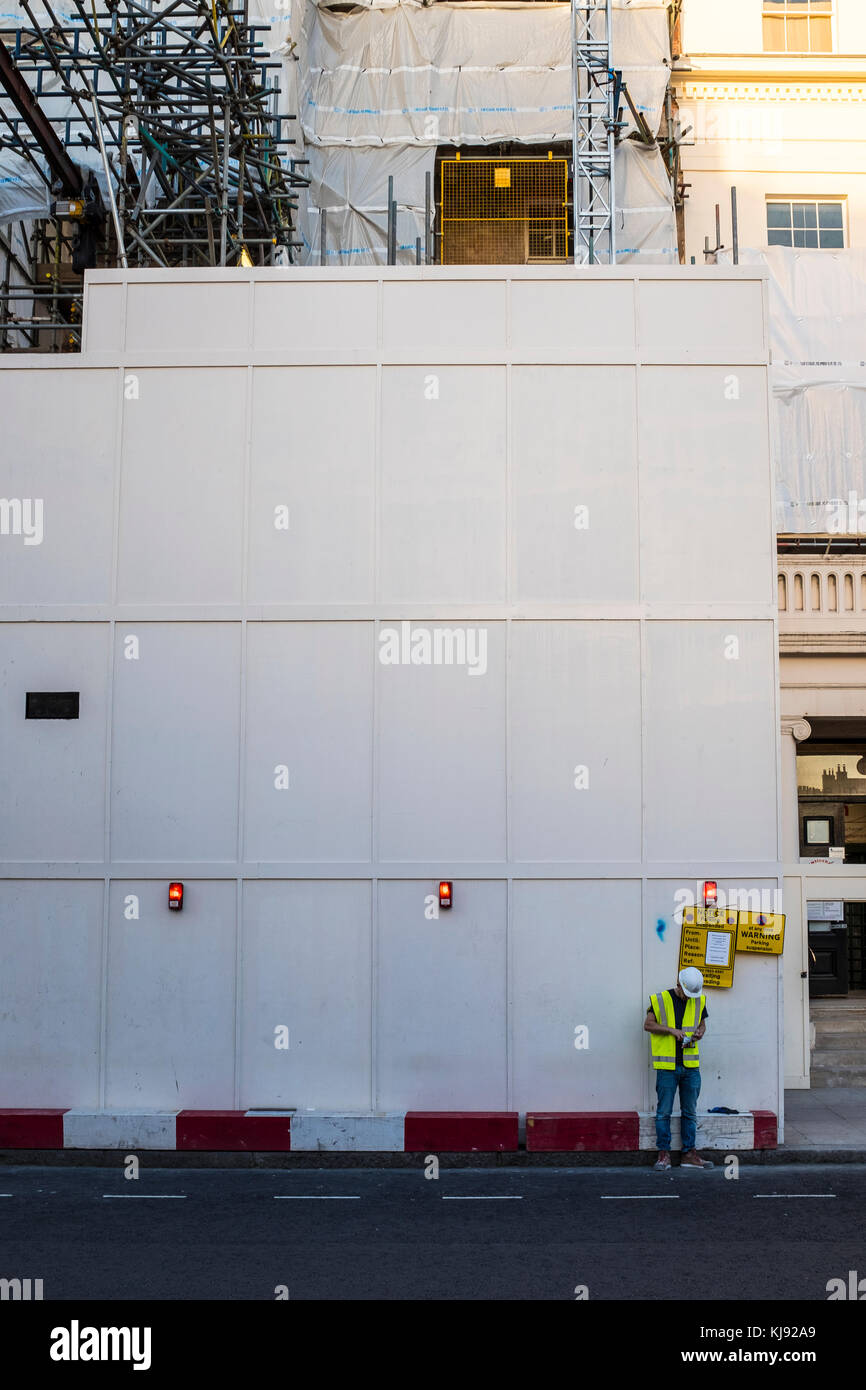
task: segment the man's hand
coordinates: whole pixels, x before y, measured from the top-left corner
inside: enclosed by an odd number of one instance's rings
[[[687,1036],[684,1030],[676,1028],[668,1030],[670,1034],[676,1038],[680,1042],[684,1041]]]

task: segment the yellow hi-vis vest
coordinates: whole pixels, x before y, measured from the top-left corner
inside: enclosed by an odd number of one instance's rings
[[[650,1033],[653,1065],[655,1069],[676,1069],[677,1038],[669,1034]],[[663,991],[658,994],[651,995],[651,1003],[656,1022],[664,1024],[671,1028],[677,1027],[671,991]],[[681,1028],[696,1028],[699,1024],[706,1004],[706,996],[702,994],[699,1000],[687,998]],[[695,1068],[699,1067],[699,1043],[688,1045],[683,1041],[683,1066]]]

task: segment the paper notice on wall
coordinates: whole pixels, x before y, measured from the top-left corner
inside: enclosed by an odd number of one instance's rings
[[[707,931],[705,957],[705,964],[726,968],[730,962],[731,934],[726,932]]]

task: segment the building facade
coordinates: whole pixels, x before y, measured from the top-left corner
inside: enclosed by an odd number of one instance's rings
[[[785,246],[795,248],[839,249],[866,245],[866,8],[857,0],[725,0],[683,0],[671,77],[683,136],[682,177],[687,186],[683,226],[685,259],[703,262],[706,237],[715,248],[715,205],[720,203],[723,246],[732,246],[730,188],[737,186],[740,245],[747,247]]]
[[[786,878],[786,1086],[866,1084],[866,1055],[855,1020],[865,998],[864,947],[866,908],[866,761],[866,527],[860,499],[866,497],[865,376],[859,342],[866,281],[866,7],[854,0],[684,0],[675,33],[672,84],[682,136],[681,246],[686,262],[731,258],[733,243],[731,188],[736,188],[740,256],[771,267],[772,378],[775,396],[779,610]],[[831,999],[849,1009],[828,1020]],[[721,210],[718,250],[715,206]]]

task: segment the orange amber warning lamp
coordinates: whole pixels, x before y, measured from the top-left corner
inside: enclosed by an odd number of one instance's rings
[[[703,893],[705,907],[717,907],[717,881],[705,881]]]
[[[439,904],[440,908],[451,908],[452,904],[452,888],[453,886],[451,881],[440,881],[439,886]]]
[[[169,900],[168,905],[171,910],[181,910],[183,906],[184,886],[182,882],[174,882],[169,885]]]

